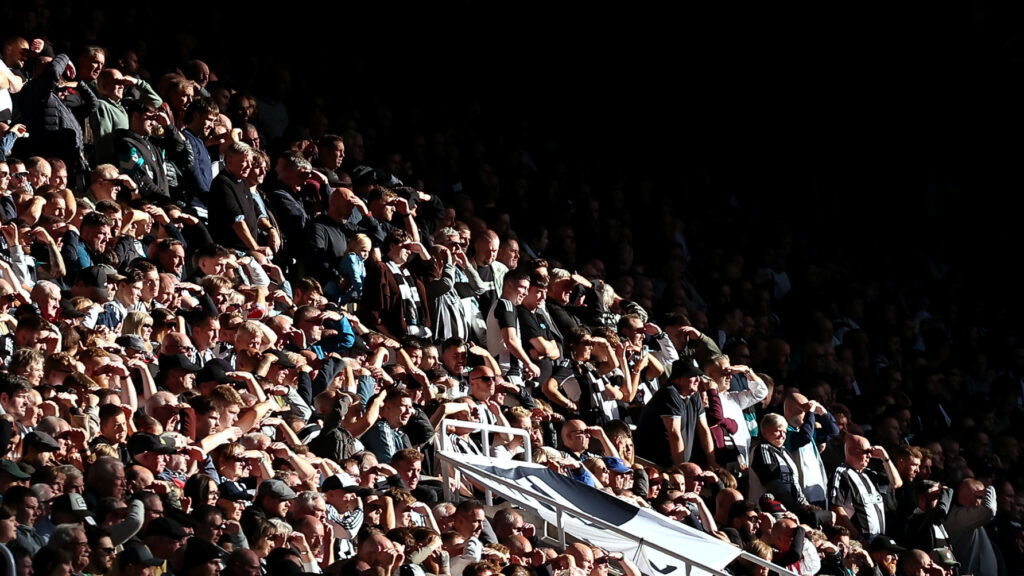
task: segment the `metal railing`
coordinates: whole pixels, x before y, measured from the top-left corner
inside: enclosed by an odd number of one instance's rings
[[[510,489],[508,493],[501,493],[502,497],[528,509],[534,507],[534,503],[521,501],[514,493],[521,493],[554,509],[559,544],[563,550],[567,544],[565,521],[567,516],[592,524],[637,544],[636,556],[640,555],[645,547],[666,555],[679,561],[685,568],[685,575],[689,576],[694,568],[719,576],[729,576],[726,572],[712,568],[683,556],[679,552],[645,540],[613,524],[581,511],[565,507],[562,503],[509,480],[481,469],[458,458],[458,454],[451,453],[444,425],[450,422],[461,427],[490,432],[518,434],[526,435],[525,447],[530,454],[529,433],[524,430],[472,422],[446,420],[442,422],[439,457],[446,480],[452,473],[457,483],[461,480],[462,473],[465,469],[470,477],[476,476]],[[798,576],[791,571],[744,551],[740,551],[738,557],[783,576]],[[484,486],[488,506],[493,506],[493,492],[490,487]],[[489,434],[482,434],[486,454],[490,454]],[[449,483],[443,480],[446,499],[451,499]],[[594,489],[581,484],[580,490]]]
[[[491,442],[490,437],[491,433],[507,434],[524,437],[524,455],[527,462],[532,462],[532,446],[530,432],[519,428],[494,425],[480,422],[465,421],[456,419],[445,418],[441,422],[439,433],[434,436],[439,442],[439,451],[451,451],[450,441],[447,431],[449,426],[481,431],[482,448],[485,456],[491,457]],[[446,479],[448,475],[444,474],[443,487],[446,500],[450,502],[452,496],[449,484]],[[488,506],[493,506],[493,493],[488,488],[485,492],[485,501]],[[457,485],[461,482],[461,470],[456,466],[454,478]]]

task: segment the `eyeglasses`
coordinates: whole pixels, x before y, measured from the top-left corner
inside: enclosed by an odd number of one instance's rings
[[[97,548],[98,551],[103,553],[104,554],[109,555],[113,555],[116,551],[117,550],[113,547],[104,547],[100,548]]]
[[[74,544],[76,548],[81,547],[88,547],[89,545],[88,541],[75,541]]]
[[[151,328],[153,327],[153,323],[145,323],[141,325],[144,328]]]
[[[471,379],[483,381],[483,382],[488,383],[497,382],[497,377],[493,376],[479,376],[471,378]]]

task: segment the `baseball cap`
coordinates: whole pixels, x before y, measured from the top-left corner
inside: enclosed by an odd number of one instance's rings
[[[778,516],[788,511],[782,503],[775,499],[773,494],[769,493],[765,493],[760,498],[758,504],[762,512]]]
[[[938,548],[931,551],[932,556],[934,561],[939,564],[948,568],[961,566],[949,548]]]
[[[671,376],[672,379],[679,378],[689,378],[699,376],[703,376],[704,372],[694,364],[693,360],[685,359],[681,359],[673,362]]]
[[[608,470],[622,474],[632,473],[633,471],[622,459],[615,457],[604,457],[603,461]]]
[[[276,365],[282,368],[287,369],[295,368],[296,366],[290,359],[289,361],[287,354],[283,351],[275,349],[268,349],[263,353],[271,355],[277,358]]]
[[[89,509],[82,495],[77,493],[65,493],[53,499],[50,503],[51,511],[71,513],[84,518],[92,516],[92,512]]]
[[[176,444],[170,439],[166,437],[148,433],[138,432],[128,437],[127,446],[129,454],[133,456],[145,452],[155,452],[159,454],[173,454],[177,452]]]
[[[196,383],[202,383],[214,381],[223,384],[233,383],[238,380],[229,376],[228,377],[227,372],[231,371],[229,366],[223,359],[216,358],[208,361],[202,369],[196,373]]]
[[[0,461],[0,474],[6,474],[18,480],[26,480],[30,478],[30,475],[26,473],[14,462],[10,460],[4,459]]]
[[[219,486],[220,497],[233,502],[244,501],[252,501],[253,497],[240,483],[233,481],[224,481]]]
[[[160,371],[178,369],[182,369],[194,373],[200,371],[201,367],[192,362],[187,356],[180,354],[174,355],[160,355],[159,360],[159,367]]]
[[[223,550],[217,546],[199,537],[190,537],[187,542],[184,554],[182,572],[186,573],[190,568],[203,565],[213,560],[223,560],[226,556]]]
[[[151,521],[146,532],[146,536],[163,536],[178,540],[184,538],[188,535],[185,531],[181,524],[174,520],[166,517],[160,517]]]
[[[869,551],[872,552],[884,550],[898,553],[907,551],[907,549],[898,545],[895,540],[887,536],[879,535],[872,539],[869,545]]]
[[[118,556],[119,565],[123,567],[128,565],[161,566],[164,561],[153,556],[148,547],[142,544],[129,544]]]

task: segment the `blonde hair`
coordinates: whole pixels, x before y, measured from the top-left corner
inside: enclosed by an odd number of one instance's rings
[[[200,280],[200,284],[205,292],[210,293],[215,292],[217,289],[222,290],[230,290],[233,288],[232,281],[226,277],[221,275],[210,275],[204,277]]]
[[[243,406],[243,400],[237,391],[228,384],[221,384],[212,389],[209,395],[210,401],[213,408],[219,411],[224,409],[233,404]]]
[[[370,250],[372,245],[370,239],[366,234],[358,233],[351,238],[348,243],[348,252],[354,253],[363,250]]]
[[[142,338],[147,352],[152,354],[152,349],[151,338],[146,338],[142,332],[143,326],[148,320],[152,329],[155,323],[152,317],[147,313],[143,311],[129,311],[122,323],[121,332],[122,335],[136,335]],[[155,332],[151,332],[151,336]]]

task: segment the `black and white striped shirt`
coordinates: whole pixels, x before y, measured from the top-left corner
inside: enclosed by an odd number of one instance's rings
[[[844,464],[837,468],[833,475],[829,490],[829,503],[834,508],[843,508],[861,535],[862,540],[886,532],[884,499],[878,487],[888,484],[888,478],[868,468],[859,472]]]

